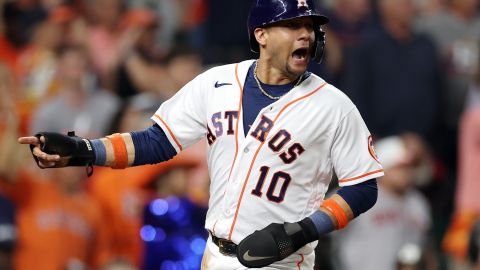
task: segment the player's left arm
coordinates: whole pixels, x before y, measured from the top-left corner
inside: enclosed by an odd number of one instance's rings
[[[378,192],[376,179],[371,179],[364,182],[354,185],[342,187],[332,196],[328,199],[324,200],[319,210],[299,222],[291,223],[273,223],[261,230],[255,232],[247,237],[239,243],[237,251],[237,257],[242,264],[248,267],[258,268],[266,266],[276,261],[279,261],[289,256],[305,245],[318,239],[323,235],[342,228],[346,227],[351,220],[370,209],[376,203]],[[251,257],[264,258],[251,261]]]

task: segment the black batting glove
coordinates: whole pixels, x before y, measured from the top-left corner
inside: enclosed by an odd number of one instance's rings
[[[318,239],[318,233],[311,219],[305,218],[304,220],[294,223],[287,223],[281,224],[277,223],[273,223],[261,230],[255,232],[248,236],[240,242],[237,248],[237,259],[245,266],[251,268],[259,268],[267,266],[273,263],[284,259],[292,254],[305,245]]]
[[[40,149],[47,154],[56,154],[60,156],[62,161],[57,163],[55,167],[80,166],[86,166],[87,170],[87,175],[89,176],[93,173],[93,169],[92,165],[95,160],[95,153],[90,141],[86,139],[76,136],[74,132],[70,131],[68,135],[52,132],[41,132],[34,135],[39,139],[43,136],[45,141],[41,144]],[[29,145],[35,160],[40,168],[44,168],[40,164],[38,158],[33,153],[34,145]]]

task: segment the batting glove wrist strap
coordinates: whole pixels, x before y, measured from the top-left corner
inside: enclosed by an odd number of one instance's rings
[[[273,223],[261,230],[255,232],[247,237],[239,243],[237,250],[237,257],[244,266],[252,268],[258,268],[267,266],[274,262],[282,260],[289,256],[305,245],[313,241],[318,239],[318,235],[312,221],[308,219],[295,223],[285,223],[283,224]]]
[[[74,135],[76,134],[72,131],[67,135],[51,132],[42,132],[35,134],[35,137],[39,138],[43,136],[45,140],[41,147],[42,151],[48,154],[55,154],[61,156],[61,161],[56,164],[55,167],[80,166],[86,166],[88,177],[93,173],[93,169],[92,165],[95,160],[95,152],[89,140]],[[40,168],[39,159],[34,155],[33,156]],[[33,144],[30,147],[33,154]]]

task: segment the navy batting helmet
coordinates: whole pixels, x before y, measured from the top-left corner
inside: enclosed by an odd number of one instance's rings
[[[329,19],[325,16],[321,14],[317,0],[255,0],[250,10],[248,21],[248,31],[251,51],[255,52],[259,52],[259,45],[254,35],[254,30],[257,28],[266,26],[277,22],[302,17],[312,17],[314,23],[315,39],[314,48],[312,52],[312,56],[315,61],[319,63],[321,60],[325,43],[325,33],[320,29],[321,25],[328,23]]]

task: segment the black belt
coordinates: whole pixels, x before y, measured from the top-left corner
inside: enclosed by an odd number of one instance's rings
[[[217,237],[212,234],[211,235],[213,243],[217,245],[219,248],[219,252],[224,255],[227,256],[231,256],[235,257],[236,255],[237,248],[237,244],[236,244],[229,240]]]

